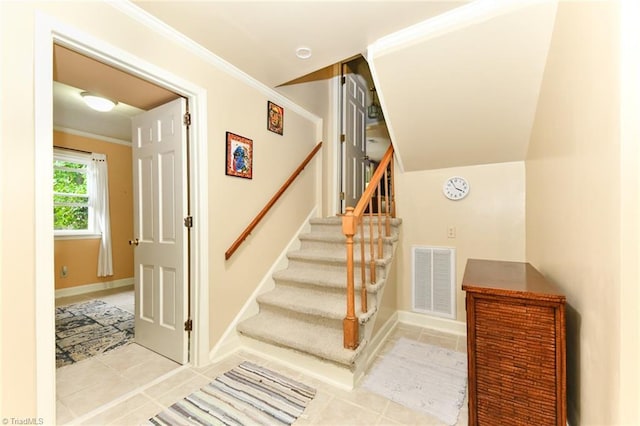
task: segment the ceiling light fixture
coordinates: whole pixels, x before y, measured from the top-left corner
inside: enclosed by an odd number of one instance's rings
[[[112,110],[117,104],[117,102],[89,92],[82,92],[81,95],[84,102],[91,108],[97,111],[103,112],[107,112]]]
[[[296,49],[296,56],[300,59],[307,59],[311,57],[312,56],[312,52],[310,48],[306,47],[300,47]]]

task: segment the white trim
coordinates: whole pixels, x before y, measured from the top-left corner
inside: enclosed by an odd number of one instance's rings
[[[53,203],[51,180],[53,173],[53,90],[52,86],[53,64],[53,49],[52,40],[53,24],[48,17],[36,11],[35,20],[34,49],[34,103],[35,175],[34,201],[35,205],[35,231],[34,235],[35,257],[35,282],[36,392],[36,416],[51,424],[55,424],[56,402],[56,378],[54,321],[55,315],[54,290],[53,282],[54,264],[53,249],[54,245],[52,219]]]
[[[132,145],[131,141],[123,140],[119,139],[91,133],[69,128],[57,126],[54,126],[53,130],[65,133],[98,140],[102,141],[126,146],[131,147]]]
[[[50,214],[52,207],[51,187],[47,183],[52,175],[53,141],[52,103],[53,43],[62,45],[109,65],[115,65],[124,71],[181,94],[188,98],[193,121],[190,141],[194,158],[191,177],[193,185],[192,202],[195,220],[192,255],[192,310],[196,315],[191,343],[192,364],[199,367],[208,361],[209,335],[209,307],[208,290],[209,278],[208,255],[208,233],[207,96],[206,90],[116,47],[69,26],[37,10],[35,17],[34,99],[35,117],[35,271],[36,383],[36,414],[48,423],[54,423],[56,394],[55,381],[54,297],[53,278],[53,233]]]
[[[491,19],[531,5],[546,3],[557,3],[557,0],[476,0],[465,5],[455,8],[431,18],[382,37],[367,47],[367,51],[370,58],[383,56],[398,49],[402,49],[417,43],[424,41],[479,23],[487,21]]]
[[[229,325],[217,343],[211,350],[209,354],[209,361],[216,362],[237,351],[242,344],[236,332],[236,327],[238,323],[247,318],[258,313],[258,306],[256,300],[259,295],[274,288],[275,284],[272,277],[275,271],[286,268],[288,264],[287,253],[300,247],[299,234],[310,229],[310,219],[316,216],[317,207],[314,207],[292,238],[282,251],[272,266],[265,274],[260,282],[233,320]]]
[[[59,289],[55,290],[55,297],[56,299],[64,297],[74,296],[84,294],[105,290],[130,286],[134,286],[134,277],[95,283]]]
[[[407,311],[399,310],[398,313],[398,318],[400,323],[422,327],[453,334],[461,336],[466,336],[466,323],[460,321],[426,315]]]
[[[342,185],[341,180],[342,176],[341,167],[341,159],[342,143],[340,143],[342,131],[341,127],[342,119],[342,92],[341,75],[334,76],[331,86],[331,101],[333,105],[334,117],[332,121],[333,123],[331,133],[335,138],[332,144],[332,149],[328,151],[330,156],[330,160],[334,169],[334,173],[330,183],[330,199],[329,214],[332,215],[342,213],[340,196],[340,192]]]
[[[281,94],[257,80],[186,36],[149,13],[137,6],[133,2],[125,1],[114,1],[108,3],[112,6],[132,18],[145,25],[151,30],[161,34],[169,39],[179,43],[186,49],[200,58],[231,76],[245,83],[284,107],[288,108],[292,112],[296,113],[317,125],[322,121],[320,117],[308,111]]]
[[[69,240],[92,239],[101,239],[102,234],[98,234],[90,232],[80,233],[74,233],[58,234],[58,232],[65,232],[63,231],[54,231],[54,240],[58,241],[59,240]]]

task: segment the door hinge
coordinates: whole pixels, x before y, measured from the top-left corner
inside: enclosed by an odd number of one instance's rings
[[[192,216],[188,216],[184,218],[184,226],[188,228],[192,228],[193,226],[193,218]]]
[[[340,192],[340,200],[345,200],[345,194],[344,192]]]
[[[188,332],[191,332],[193,329],[193,323],[192,319],[187,319],[189,320],[185,321],[184,326],[185,327],[184,330]]]
[[[184,125],[189,126],[191,125],[191,114],[188,112],[186,112],[183,119]]]
[[[346,136],[345,134],[341,134],[340,137],[340,141],[341,143],[346,141]]]
[[[346,84],[346,78],[347,77],[343,76],[341,78],[341,83],[342,85]]]

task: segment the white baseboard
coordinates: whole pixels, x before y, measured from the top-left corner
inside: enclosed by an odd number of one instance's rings
[[[117,280],[96,283],[66,288],[55,290],[55,298],[58,298],[72,296],[110,289],[135,285],[134,284],[134,277],[130,277]]]
[[[466,323],[460,321],[437,317],[406,311],[398,310],[398,321],[401,323],[423,327],[462,336],[466,336]]]

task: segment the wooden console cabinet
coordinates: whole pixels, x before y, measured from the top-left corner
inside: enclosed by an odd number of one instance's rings
[[[549,425],[566,426],[566,375],[565,296],[528,263],[468,259],[461,288],[466,292],[468,369],[469,383],[469,424],[493,426],[500,425]]]

